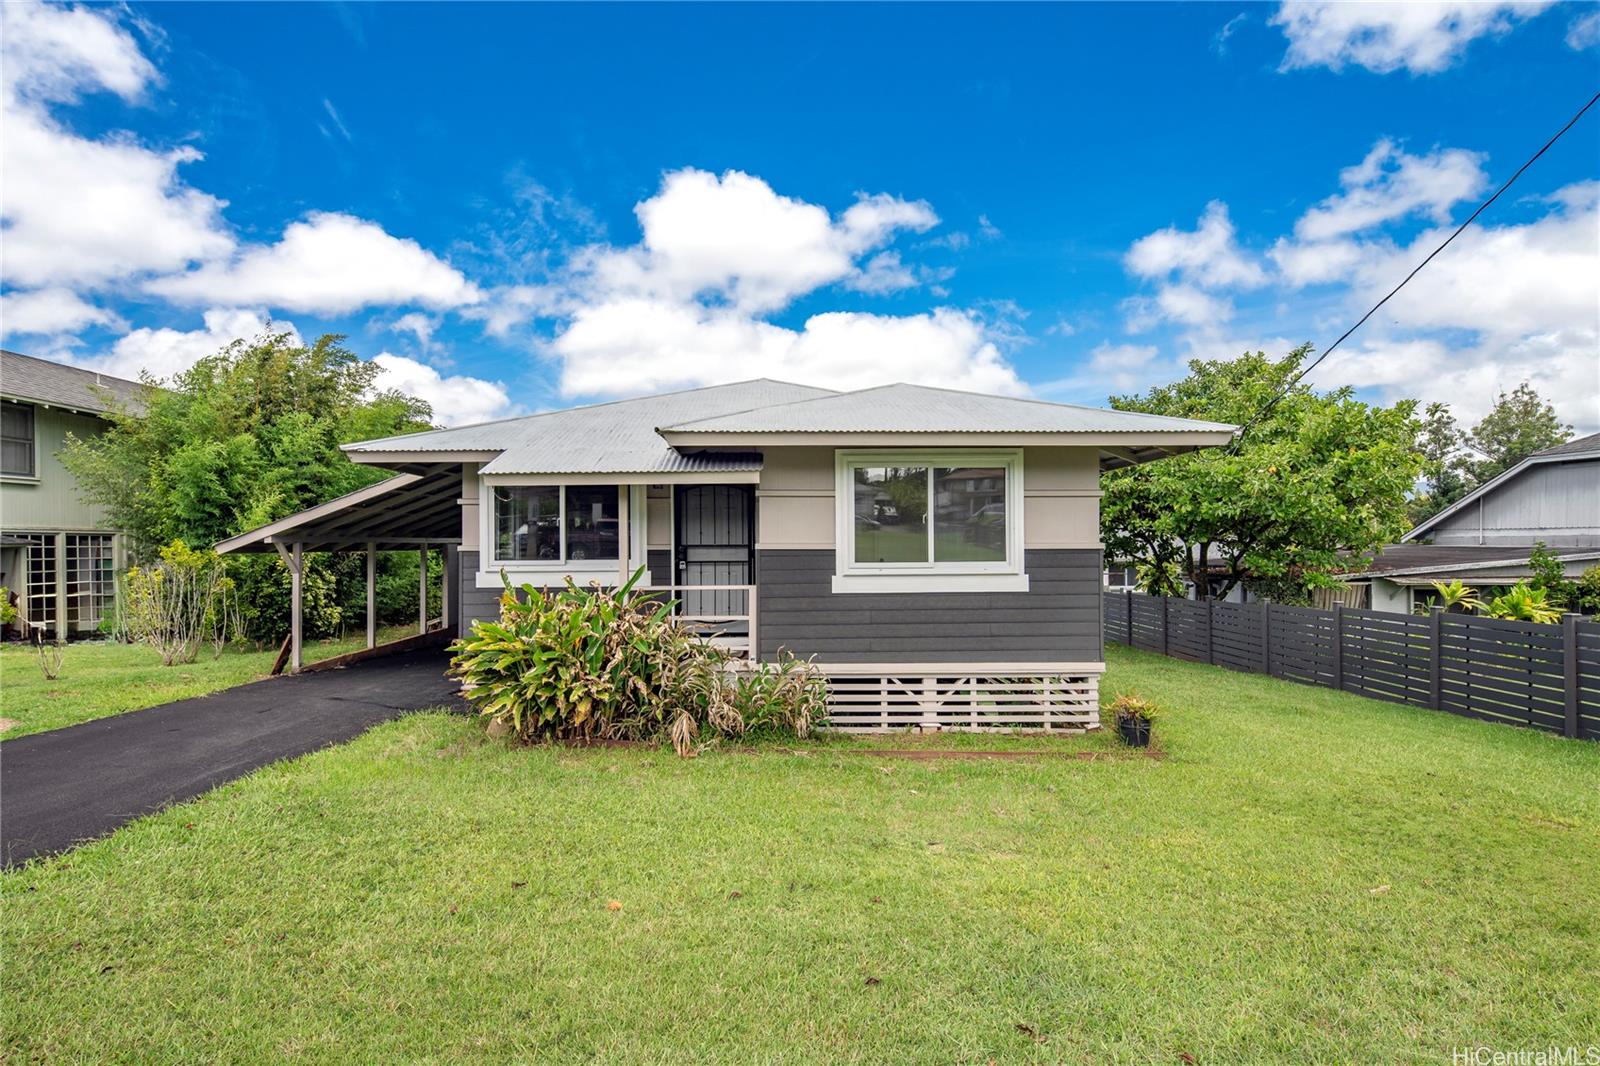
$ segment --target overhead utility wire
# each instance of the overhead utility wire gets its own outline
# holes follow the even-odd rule
[[[1431,252],[1397,285],[1331,345],[1297,373],[1285,387],[1266,402],[1259,411],[1248,420],[1236,436],[1230,450],[1237,450],[1247,432],[1273,409],[1300,380],[1336,349],[1394,296],[1507,190],[1522,174],[1578,122],[1580,118],[1600,100],[1598,92],[1575,113],[1567,123],[1526,161],[1447,238]]]

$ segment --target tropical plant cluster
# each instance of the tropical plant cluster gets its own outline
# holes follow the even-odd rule
[[[523,741],[669,740],[680,755],[692,755],[707,741],[763,732],[804,738],[825,718],[827,689],[824,679],[809,661],[786,657],[775,663],[740,663],[674,621],[671,601],[634,587],[643,570],[618,589],[580,588],[570,582],[555,592],[507,583],[497,620],[474,622],[470,634],[452,644],[452,672],[479,713]]]
[[[1460,580],[1433,582],[1433,604],[1453,613],[1476,613],[1487,617],[1549,624],[1558,623],[1565,612],[1600,613],[1600,565],[1587,568],[1576,581],[1567,580],[1560,558],[1542,542],[1536,542],[1529,559],[1531,577],[1488,597]],[[1424,614],[1431,605],[1422,605],[1418,610]]]

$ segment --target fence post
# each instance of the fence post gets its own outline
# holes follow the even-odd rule
[[[1445,640],[1443,640],[1443,621],[1445,621],[1445,608],[1439,607],[1435,602],[1434,609],[1427,612],[1427,640],[1432,646],[1433,653],[1429,657],[1429,672],[1427,672],[1427,706],[1434,711],[1438,711],[1438,699],[1445,675]]]
[[[1214,641],[1214,599],[1209,597],[1206,601],[1207,609],[1206,617],[1207,639],[1207,662],[1215,666]]]
[[[1164,595],[1159,597],[1160,609],[1161,654],[1169,655],[1169,636],[1168,632],[1169,624],[1168,597]]]
[[[1270,677],[1270,629],[1271,625],[1270,602],[1262,600],[1261,607],[1261,627],[1262,639],[1261,660],[1262,672]]]
[[[1126,616],[1127,642],[1130,647],[1134,645],[1134,631],[1133,616],[1134,592],[1130,587],[1126,592]]]
[[[1340,691],[1344,690],[1343,644],[1343,619],[1344,605],[1342,600],[1335,602],[1333,610],[1334,622],[1333,643],[1334,687]]]
[[[1567,613],[1563,620],[1563,650],[1565,705],[1565,714],[1563,735],[1568,738],[1576,738],[1578,734],[1579,691],[1578,686],[1578,625],[1582,617],[1575,613]]]

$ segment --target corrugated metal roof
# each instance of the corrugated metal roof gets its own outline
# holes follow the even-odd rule
[[[107,402],[107,393],[116,403],[136,411],[142,409],[143,384],[5,350],[0,350],[0,396],[99,413],[111,410],[112,404]]]
[[[1455,573],[1474,581],[1469,575],[1495,566],[1524,577],[1530,574],[1528,560],[1531,548],[1502,545],[1441,545],[1402,543],[1385,546],[1364,569],[1339,575],[1343,579],[1371,577],[1399,578],[1405,575],[1427,575],[1432,579],[1444,579]],[[1584,560],[1600,557],[1600,548],[1552,548],[1553,555],[1562,560]]]
[[[655,430],[660,425],[833,394],[827,389],[763,379],[606,403],[451,429],[437,430],[346,445],[346,452],[377,457],[385,453],[500,451],[481,471],[487,474],[648,473],[760,470],[760,458],[749,455],[685,455],[668,445]]]
[[[1011,397],[997,396],[900,383],[665,424],[663,431],[678,433],[1070,433],[1167,432],[1230,432],[1237,427],[1225,424]]]

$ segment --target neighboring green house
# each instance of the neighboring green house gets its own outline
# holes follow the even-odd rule
[[[139,409],[142,384],[7,351],[0,351],[0,582],[16,595],[20,623],[53,638],[94,632],[115,600],[115,574],[122,567],[126,551],[124,534],[109,527],[101,508],[82,502],[74,479],[58,457],[69,432],[80,439],[98,434],[106,427],[106,412],[118,407]]]

